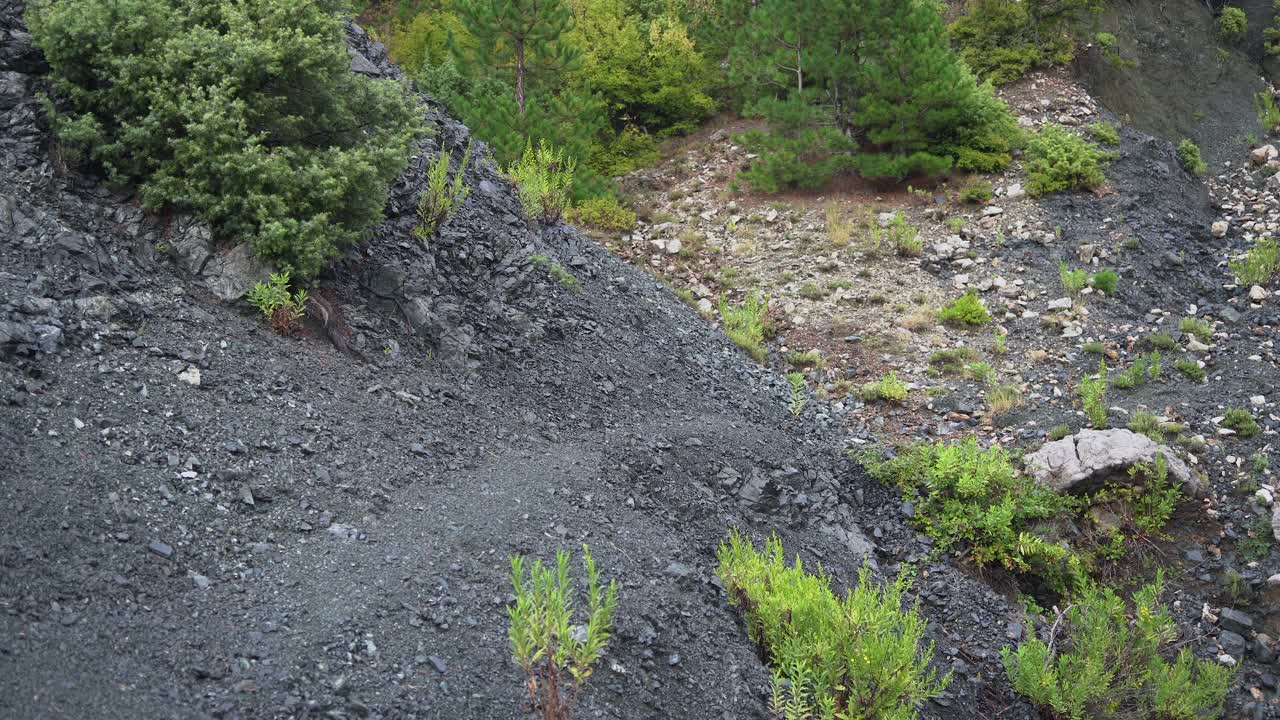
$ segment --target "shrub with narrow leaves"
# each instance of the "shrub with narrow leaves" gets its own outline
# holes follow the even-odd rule
[[[1112,589],[1089,586],[1059,613],[1047,642],[1035,636],[1013,650],[1006,648],[1000,653],[1013,688],[1050,716],[1070,720],[1100,720],[1112,718],[1162,718],[1172,720],[1208,720],[1221,717],[1225,696],[1234,676],[1231,671],[1211,661],[1197,659],[1186,646],[1174,654],[1172,650],[1178,635],[1176,624],[1158,598],[1163,590],[1163,573],[1158,570],[1155,582],[1133,593],[1132,612]]]
[[[555,149],[544,138],[535,149],[531,143],[527,145],[523,156],[507,170],[507,174],[516,185],[522,206],[527,216],[548,225],[558,222],[571,201],[576,159],[565,155],[563,150]]]
[[[611,580],[607,587],[601,586],[599,572],[587,546],[583,544],[583,562],[587,577],[587,598],[586,617],[579,620],[573,617],[572,590],[569,573],[569,553],[558,551],[555,567],[544,566],[539,559],[528,567],[524,556],[512,555],[511,560],[511,579],[516,600],[508,609],[510,625],[508,633],[513,659],[526,675],[526,687],[531,702],[545,720],[567,720],[572,717],[573,705],[581,688],[588,680],[610,637],[617,600],[617,583]]]
[[[451,184],[449,181],[450,153],[442,150],[430,164],[428,170],[426,187],[419,197],[417,208],[419,223],[414,230],[415,237],[425,242],[453,215],[469,195],[470,187],[466,184],[464,176],[471,155],[471,146],[469,142]]]
[[[913,720],[924,702],[945,690],[951,676],[940,677],[930,666],[934,645],[924,642],[925,621],[916,607],[902,608],[908,582],[905,576],[883,586],[872,579],[869,567],[863,566],[853,587],[841,600],[832,590],[830,580],[819,567],[817,575],[807,572],[799,560],[787,566],[781,541],[775,536],[768,540],[762,553],[735,530],[718,550],[719,576],[732,604],[741,609],[749,636],[768,660],[772,676],[771,709],[778,717],[790,720],[861,718],[884,720]]]

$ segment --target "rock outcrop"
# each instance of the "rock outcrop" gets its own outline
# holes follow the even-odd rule
[[[1129,471],[1134,465],[1154,463],[1158,454],[1165,459],[1170,479],[1182,485],[1188,493],[1194,496],[1202,495],[1205,489],[1199,480],[1168,446],[1158,444],[1146,436],[1124,429],[1083,430],[1073,436],[1047,443],[1038,450],[1025,456],[1024,463],[1027,470],[1038,482],[1059,492],[1086,493],[1100,488],[1109,482],[1128,482],[1130,477]]]

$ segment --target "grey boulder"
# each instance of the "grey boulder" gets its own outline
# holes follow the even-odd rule
[[[1037,482],[1058,492],[1085,493],[1096,490],[1110,482],[1128,482],[1130,468],[1137,464],[1154,464],[1157,454],[1164,458],[1171,481],[1181,484],[1188,493],[1194,496],[1201,496],[1205,490],[1200,481],[1168,446],[1158,444],[1146,436],[1125,429],[1083,430],[1073,436],[1047,443],[1038,450],[1025,456],[1023,465]]]

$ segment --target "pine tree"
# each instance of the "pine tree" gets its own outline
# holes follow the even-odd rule
[[[817,0],[800,4],[784,0],[759,0],[739,34],[730,61],[730,80],[738,87],[756,92],[746,109],[769,120],[774,132],[749,134],[747,139],[762,156],[746,179],[767,192],[782,186],[820,185],[841,169],[854,168],[867,177],[901,179],[915,173],[938,174],[958,163],[967,168],[991,169],[1008,163],[1008,141],[1016,130],[1007,110],[986,87],[980,86],[950,47],[937,5],[933,0]]]
[[[477,41],[478,64],[489,71],[509,76],[515,91],[515,100],[519,116],[523,119],[527,108],[528,86],[531,78],[559,75],[575,69],[580,57],[579,50],[563,40],[572,25],[572,12],[564,0],[466,0],[458,5],[458,12]]]

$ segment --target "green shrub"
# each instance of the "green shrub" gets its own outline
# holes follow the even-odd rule
[[[1267,558],[1270,553],[1273,542],[1274,534],[1271,523],[1271,513],[1266,513],[1256,517],[1246,529],[1246,536],[1237,540],[1236,549],[1242,561],[1246,563],[1259,562]]]
[[[632,126],[628,126],[607,141],[594,143],[591,147],[588,165],[602,177],[611,178],[622,176],[641,168],[655,165],[662,159],[657,142],[652,135],[641,131]]]
[[[1071,270],[1065,262],[1060,261],[1059,266],[1060,280],[1064,290],[1070,298],[1074,299],[1078,297],[1088,283],[1088,275],[1086,271],[1082,269]]]
[[[1242,408],[1232,408],[1227,410],[1221,425],[1235,431],[1239,437],[1248,438],[1255,436],[1262,430],[1250,412]]]
[[[962,202],[978,204],[987,202],[994,197],[994,193],[992,185],[989,181],[973,178],[966,182],[960,191],[959,197]]]
[[[752,293],[747,296],[741,304],[732,307],[722,296],[719,302],[719,311],[724,332],[731,340],[758,362],[764,362],[768,354],[763,344],[765,337],[765,320],[768,310],[768,298],[761,293]]]
[[[862,389],[861,395],[863,400],[869,402],[880,400],[897,403],[902,402],[907,396],[908,392],[907,385],[898,378],[895,372],[891,372],[878,381],[866,384]]]
[[[1259,92],[1253,97],[1258,120],[1268,133],[1280,130],[1280,107],[1277,107],[1274,92],[1268,89]],[[1280,26],[1266,29],[1269,33],[1274,31],[1276,37],[1268,46],[1268,54],[1274,56],[1280,56]],[[1280,23],[1280,16],[1276,17]]]
[[[1014,384],[998,384],[993,386],[986,391],[986,399],[991,417],[999,417],[1024,405],[1025,401],[1021,388]]]
[[[1202,382],[1206,379],[1206,374],[1204,370],[1197,361],[1191,358],[1183,358],[1175,362],[1175,368],[1186,377],[1197,382]]]
[[[566,212],[566,219],[573,224],[596,228],[601,230],[629,232],[636,227],[636,216],[634,212],[621,205],[615,196],[605,195],[582,201]]]
[[[546,720],[556,720],[571,717],[574,703],[582,687],[589,679],[608,642],[617,603],[617,583],[611,580],[607,588],[601,587],[599,573],[588,547],[583,544],[583,561],[588,580],[586,617],[574,623],[571,585],[568,571],[569,553],[558,551],[555,568],[546,567],[536,559],[526,575],[525,557],[515,555],[511,556],[511,573],[515,602],[508,607],[510,644],[514,660],[526,674],[526,686],[530,700]]]
[[[907,257],[917,257],[922,254],[923,243],[919,236],[919,230],[908,223],[904,215],[900,212],[896,212],[888,228],[889,241],[897,255]]]
[[[1090,275],[1090,282],[1094,288],[1110,296],[1114,294],[1118,288],[1119,276],[1115,271],[1107,269]]]
[[[788,373],[786,377],[789,385],[790,396],[789,407],[789,411],[792,415],[797,417],[802,414],[804,409],[808,403],[807,384],[804,375],[798,372]]]
[[[1092,137],[1098,142],[1107,145],[1118,145],[1120,141],[1119,131],[1115,125],[1108,122],[1101,121],[1089,124],[1087,129]]]
[[[1179,162],[1186,171],[1198,177],[1204,175],[1207,170],[1207,166],[1202,159],[1200,150],[1197,144],[1189,139],[1183,139],[1178,145],[1176,151]]]
[[[1083,352],[1094,355],[1103,355],[1105,352],[1105,345],[1101,342],[1094,341],[1092,342],[1085,343],[1082,347]]]
[[[1105,361],[1100,361],[1098,375],[1094,377],[1087,376],[1081,379],[1078,389],[1083,409],[1090,422],[1091,427],[1096,430],[1106,429],[1107,425],[1106,389],[1107,385],[1107,370]]]
[[[969,291],[940,309],[939,314],[940,321],[947,325],[980,326],[989,323],[992,317],[974,291]]]
[[[815,367],[820,368],[823,366],[823,357],[817,349],[803,352],[798,351],[794,351],[788,354],[787,358],[787,362],[794,367],[805,368]]]
[[[974,362],[964,366],[964,374],[971,379],[984,383],[992,379],[995,375],[995,371],[989,363],[985,362]]]
[[[168,207],[192,210],[224,237],[251,244],[257,253],[274,258],[297,276],[312,277],[382,217],[388,183],[404,169],[418,125],[411,105],[398,84],[352,73],[338,1],[262,0],[215,4],[176,0],[40,0],[30,6],[26,22],[50,66],[52,83],[69,110],[53,122],[60,142],[84,152],[115,183],[136,183],[144,206],[152,210]]]
[[[1059,616],[1048,644],[1035,636],[1020,644],[1016,651],[1006,648],[1000,654],[1014,689],[1048,714],[1068,720],[1132,717],[1194,720],[1221,717],[1225,696],[1233,679],[1232,672],[1210,661],[1198,660],[1185,646],[1171,663],[1165,658],[1178,634],[1175,622],[1158,600],[1163,590],[1163,573],[1158,570],[1156,582],[1137,591],[1133,597],[1134,612],[1128,613],[1125,603],[1109,588],[1087,587]]]
[[[1280,246],[1275,239],[1267,237],[1259,237],[1245,256],[1230,262],[1229,267],[1235,275],[1239,284],[1245,286],[1259,285],[1264,286],[1268,284],[1273,276],[1280,267]]]
[[[971,436],[960,444],[915,444],[887,461],[863,460],[869,472],[880,481],[896,484],[916,507],[913,520],[943,551],[964,546],[978,565],[996,564],[1015,572],[1037,572],[1063,590],[1086,576],[1079,559],[1069,550],[1046,540],[1031,530],[1033,525],[1073,509],[1074,500],[1044,488],[1016,471],[1007,452],[996,445],[984,451]]]
[[[917,717],[919,706],[946,688],[951,675],[940,678],[930,666],[934,646],[923,642],[926,623],[916,608],[902,609],[908,583],[905,574],[889,585],[876,585],[864,564],[854,586],[841,601],[832,591],[829,579],[820,568],[817,575],[807,573],[798,559],[789,567],[785,561],[781,542],[775,535],[767,541],[763,552],[757,552],[750,541],[734,530],[718,550],[718,574],[732,605],[741,608],[750,639],[758,645],[772,672],[771,710],[778,716],[793,720],[840,717],[909,720]]]
[[[1177,346],[1176,342],[1169,333],[1155,333],[1147,336],[1146,340],[1149,345],[1154,348],[1167,351],[1175,349]]]
[[[448,176],[451,157],[449,152],[443,151],[429,164],[427,176],[427,187],[420,195],[417,207],[419,223],[414,230],[414,235],[425,243],[437,230],[461,205],[470,194],[470,187],[466,184],[464,176],[471,152],[471,143],[468,144],[451,185]]]
[[[1026,169],[1028,176],[1027,191],[1035,196],[1061,191],[1079,189],[1094,189],[1106,183],[1101,164],[1110,157],[1094,145],[1058,126],[1048,126],[1030,138],[1027,148]]]
[[[952,37],[969,66],[982,77],[1000,85],[1020,78],[1030,69],[1070,63],[1077,48],[1074,37],[1075,26],[1086,14],[1100,10],[1102,5],[1094,0],[1067,0],[1053,3],[1025,2],[1018,0],[970,0],[965,6],[966,13],[950,25]]]
[[[576,293],[581,292],[581,284],[577,277],[567,270],[563,266],[544,255],[532,255],[530,260],[534,266],[546,272],[550,277],[567,290]]]
[[[1231,6],[1224,6],[1218,19],[1218,32],[1222,39],[1228,42],[1234,42],[1241,38],[1247,31],[1247,16],[1242,9]]]
[[[993,334],[991,352],[997,356],[1002,356],[1006,355],[1008,351],[1007,342],[1007,332],[997,329]]]
[[[1154,351],[1148,355],[1139,356],[1128,369],[1111,379],[1111,386],[1123,389],[1128,389],[1145,384],[1149,381],[1158,379],[1162,372],[1162,358],[1159,351]]]
[[[1134,525],[1139,532],[1149,536],[1161,534],[1183,496],[1181,488],[1169,480],[1167,462],[1163,454],[1157,453],[1154,463],[1139,463],[1131,466],[1128,472],[1132,482],[1112,489],[1112,494],[1132,506]],[[1152,438],[1160,444],[1164,440]]]
[[[564,151],[555,149],[543,138],[535,151],[531,143],[527,145],[523,156],[507,170],[507,174],[516,185],[523,209],[528,217],[535,218],[548,225],[556,223],[568,206],[572,195],[576,158],[566,157]]]
[[[309,292],[302,288],[292,293],[288,290],[291,275],[287,272],[272,274],[267,283],[258,282],[247,294],[246,299],[262,313],[276,331],[281,334],[288,334],[304,314]]]
[[[1073,434],[1071,428],[1066,424],[1059,424],[1050,429],[1048,436],[1049,440],[1054,441],[1063,439]]]
[[[979,357],[976,351],[967,347],[936,351],[930,355],[928,362],[932,369],[939,373],[949,375],[958,375],[964,371],[967,363],[975,360]]]
[[[1183,317],[1179,323],[1179,330],[1187,334],[1195,336],[1201,343],[1208,343],[1212,340],[1213,334],[1213,326],[1207,321],[1201,318],[1193,317]]]

